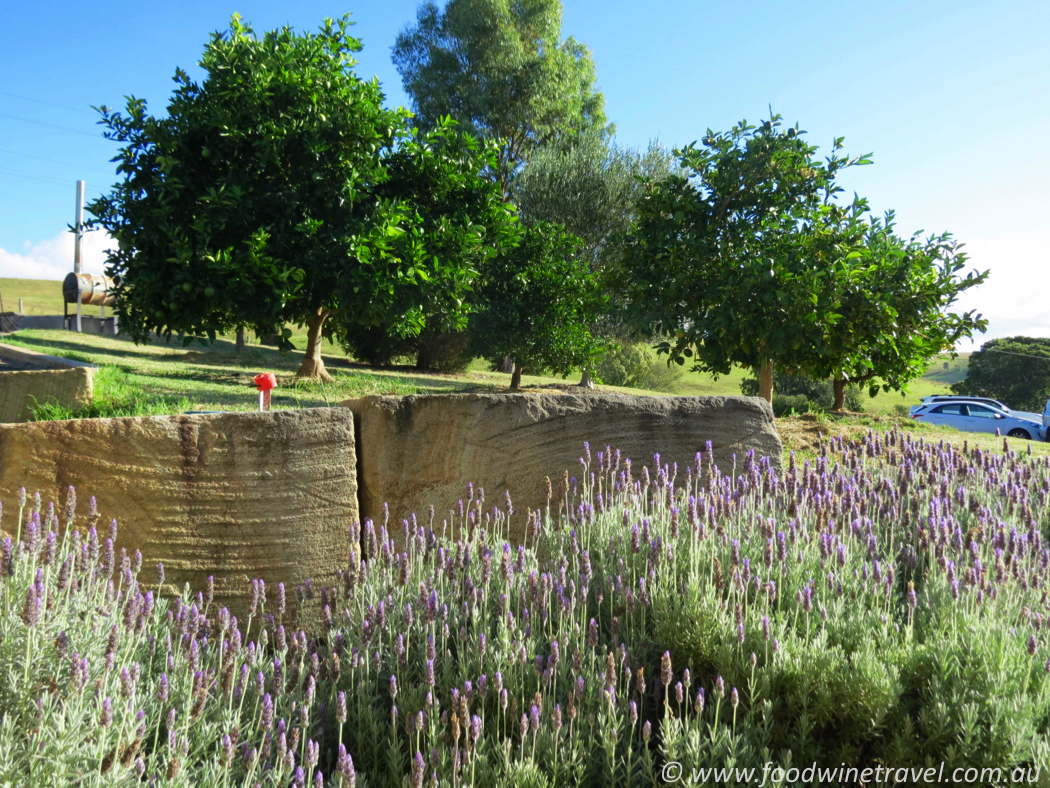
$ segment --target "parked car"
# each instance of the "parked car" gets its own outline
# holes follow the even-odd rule
[[[946,401],[937,401],[926,403],[913,410],[912,417],[925,423],[944,425],[963,431],[974,432],[995,433],[998,429],[1001,434],[1016,438],[1045,440],[1046,432],[1045,427],[1035,420],[1021,417],[1007,410],[987,404],[975,402],[971,399],[957,399]]]
[[[979,404],[987,405],[1006,413],[1011,412],[1011,409],[1002,402],[989,398],[965,396],[961,395],[957,396],[951,395],[933,395],[924,397],[920,400],[920,404],[910,408],[910,413],[914,414],[923,407],[932,403],[951,402],[971,402]]]

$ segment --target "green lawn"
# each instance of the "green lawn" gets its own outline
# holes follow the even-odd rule
[[[245,392],[250,395],[250,376],[257,371],[276,371],[285,376],[288,386],[300,360],[296,354],[285,356],[259,345],[256,337],[248,335],[249,346],[241,357],[232,352],[232,335],[227,335],[212,348],[181,349],[160,344],[143,349],[121,340],[75,337],[65,332],[24,331],[7,340],[59,355],[77,354],[96,363],[118,367],[152,397],[187,398],[200,407],[250,408]],[[295,402],[294,395],[303,404],[323,404],[326,398],[342,398],[366,391],[445,391],[506,386],[509,376],[491,372],[483,360],[473,362],[464,376],[421,374],[411,369],[375,370],[348,362],[340,348],[326,340],[321,348],[336,381],[323,389],[317,384],[299,383],[293,391],[284,386],[276,396],[275,403]],[[952,360],[940,356],[932,362],[926,375],[913,383],[906,394],[880,392],[874,399],[864,398],[865,412],[877,415],[898,415],[925,396],[951,393],[949,385],[965,378],[969,353]],[[6,310],[15,311],[18,297],[23,299],[26,314],[62,314],[61,281],[0,278],[0,293]],[[684,395],[739,395],[741,383],[750,374],[740,369],[716,379],[711,375],[684,371],[674,393]],[[525,375],[525,385],[561,385],[577,381],[573,376],[566,380]],[[292,342],[300,351],[306,347],[305,327],[288,326],[293,330]],[[174,372],[166,362],[180,360]],[[88,314],[95,314],[98,307],[89,307]]]
[[[334,380],[325,384],[294,379],[301,360],[299,352],[282,355],[272,348],[250,346],[238,355],[231,340],[219,340],[210,347],[194,346],[187,348],[161,341],[138,346],[128,340],[62,331],[24,330],[3,338],[3,342],[54,355],[89,362],[103,367],[96,384],[97,413],[77,415],[134,415],[179,411],[189,409],[253,410],[259,405],[252,378],[260,372],[276,372],[279,384],[271,399],[275,409],[333,404],[347,398],[372,394],[400,394],[505,389],[509,384],[510,375],[487,371],[480,362],[461,375],[417,371],[407,367],[384,369],[367,368],[339,355],[326,355],[325,363]],[[563,379],[524,375],[523,387],[534,388],[568,385]]]

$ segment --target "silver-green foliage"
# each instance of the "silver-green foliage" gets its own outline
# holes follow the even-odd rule
[[[645,343],[622,343],[609,345],[605,352],[595,367],[595,374],[602,383],[609,385],[667,392],[674,392],[684,373],[676,366],[672,367],[654,355]]]

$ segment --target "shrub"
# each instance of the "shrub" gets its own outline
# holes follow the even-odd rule
[[[608,385],[668,392],[674,392],[683,374],[680,368],[676,366],[672,367],[653,355],[645,343],[625,343],[610,345],[597,364],[595,370],[596,377],[603,383]]]
[[[798,414],[816,410],[830,410],[834,403],[833,383],[829,380],[815,380],[804,376],[778,371],[774,371],[774,396],[773,407],[776,415],[786,415],[793,408]],[[865,409],[861,386],[849,385],[845,391],[845,409],[852,412],[861,412]],[[757,377],[750,377],[741,381],[741,393],[747,396],[757,396],[759,388]],[[785,400],[781,406],[782,413],[776,413],[778,396]],[[802,400],[808,402],[803,407]]]
[[[775,416],[778,417],[808,413],[814,408],[814,402],[803,395],[782,395],[774,393],[772,404],[772,408]]]
[[[71,490],[60,528],[58,509],[23,495],[0,558],[0,782],[26,784],[289,785],[449,785],[652,785],[670,760],[699,771],[704,783],[753,784],[768,762],[773,785],[810,782],[789,767],[838,770],[821,784],[856,783],[860,768],[919,768],[1024,770],[1023,780],[1050,758],[1050,630],[1047,625],[1049,459],[930,444],[893,432],[824,444],[815,463],[790,461],[783,474],[749,454],[721,472],[709,447],[692,466],[637,467],[617,452],[584,450],[578,479],[565,475],[541,512],[514,513],[509,500],[497,508],[473,487],[449,517],[350,528],[349,560],[335,588],[273,589],[256,580],[243,622],[216,606],[209,590],[192,594],[138,578],[143,557],[116,551],[116,522],[100,535],[94,500],[81,517]],[[504,541],[511,521],[529,525],[524,545]],[[739,769],[726,780],[703,770]]]

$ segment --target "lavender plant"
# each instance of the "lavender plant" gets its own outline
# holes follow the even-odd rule
[[[790,461],[784,474],[749,454],[725,474],[714,465],[710,445],[688,469],[654,463],[640,469],[611,449],[581,457],[579,471],[550,486],[546,508],[518,514],[508,496],[494,505],[472,486],[452,513],[351,527],[349,557],[337,587],[273,588],[256,579],[243,622],[213,602],[210,585],[193,595],[158,578],[139,579],[142,558],[119,549],[116,522],[103,527],[94,500],[80,517],[72,488],[63,510],[21,494],[0,558],[0,782],[37,785],[422,786],[654,785],[669,760],[691,768],[824,764],[1042,769],[1043,785],[1050,777],[1050,557],[1047,528],[1050,462],[1022,454],[923,442],[893,431],[856,442],[830,441],[812,462]],[[527,522],[525,544],[507,542],[510,522]]]

